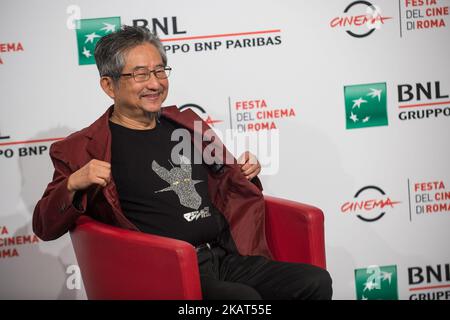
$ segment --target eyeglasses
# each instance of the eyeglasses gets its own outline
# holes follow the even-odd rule
[[[148,68],[139,68],[135,70],[131,73],[128,73],[120,74],[120,76],[132,76],[136,82],[142,82],[146,81],[151,77],[149,76],[153,73],[156,78],[159,79],[164,79],[168,78],[172,69],[172,68],[167,66],[165,67],[159,67],[153,70],[149,70]]]

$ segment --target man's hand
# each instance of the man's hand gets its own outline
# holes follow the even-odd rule
[[[238,160],[238,164],[240,165],[242,173],[243,173],[248,180],[252,179],[260,173],[261,169],[261,168],[260,164],[255,155],[251,154],[248,150],[240,156]]]
[[[94,159],[93,159],[84,166],[70,175],[68,180],[67,187],[70,192],[74,193],[77,191],[86,189],[92,185],[95,184],[105,187],[110,181],[111,177],[111,167],[110,163]]]

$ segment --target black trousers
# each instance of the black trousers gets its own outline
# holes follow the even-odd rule
[[[233,253],[228,253],[220,247],[213,247],[212,249],[206,248],[197,253],[203,299],[208,300],[259,300],[263,299],[278,300],[329,300],[332,296],[331,277],[327,271],[318,267],[307,264],[291,263],[273,261],[261,256],[243,256]]]

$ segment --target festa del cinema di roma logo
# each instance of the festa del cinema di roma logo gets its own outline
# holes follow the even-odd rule
[[[361,128],[377,126],[388,126],[387,109],[387,94],[386,83],[373,83],[371,84],[364,84],[344,86],[345,107],[346,115],[346,128],[349,129]]]
[[[355,270],[355,276],[356,296],[357,300],[398,300],[397,268],[396,265],[382,266],[373,265],[366,268],[358,269]]]
[[[24,50],[22,43],[20,42],[14,43],[16,42],[8,43],[1,43],[0,41],[0,52],[1,54],[6,53],[8,53],[23,52]],[[2,56],[0,55],[0,65],[3,65],[4,63],[2,59]]]
[[[224,122],[221,120],[213,119],[206,111],[204,108],[197,104],[191,103],[186,103],[188,104],[184,104],[179,108],[180,112],[188,108],[191,109],[205,121],[208,125],[213,126],[215,125],[213,124]]]
[[[375,30],[379,29],[384,25],[386,20],[393,19],[390,17],[382,16],[380,8],[367,1],[353,1],[345,8],[342,16],[334,17],[330,22],[330,28],[345,28],[346,33],[355,38],[363,38],[372,34]]]
[[[397,201],[392,201],[389,196],[387,198],[385,192],[380,188],[376,186],[365,186],[356,192],[354,196],[357,200],[346,202],[341,206],[341,212],[344,213],[358,212],[356,216],[361,220],[367,222],[374,222],[382,218],[386,213],[385,207],[392,209],[396,205],[402,202]],[[377,194],[381,194],[381,196]]]

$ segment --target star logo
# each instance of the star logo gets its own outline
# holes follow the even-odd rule
[[[371,92],[370,91],[367,95],[373,98],[376,97],[377,97],[379,102],[381,101],[381,96],[382,90],[378,90],[376,89],[370,88]]]
[[[398,300],[397,273],[396,265],[386,266],[373,265],[366,268],[355,270],[355,275],[356,295],[358,300],[376,300],[380,299],[385,300]]]
[[[359,99],[355,100],[353,100],[354,104],[353,103],[352,109],[356,107],[360,108],[362,102],[363,103],[367,103],[367,101],[362,99],[361,96]]]
[[[346,114],[346,128],[349,129],[388,125],[387,110],[386,83],[371,83],[373,84],[352,85],[344,87],[344,91]]]
[[[359,120],[355,114],[351,113],[350,119],[354,122],[360,121]]]
[[[86,49],[86,47],[83,47],[83,51],[82,53],[86,58],[90,58],[92,55],[89,50]]]
[[[108,18],[82,19],[76,22],[80,26],[76,31],[77,40],[78,48],[78,55],[79,65],[95,64],[94,51],[97,43],[100,38],[116,30],[121,27],[120,17],[110,17]]]
[[[99,34],[98,36],[95,32],[92,33],[85,36],[86,38],[85,43],[93,43],[95,38],[100,38]]]
[[[105,34],[108,33],[114,32],[116,28],[116,25],[107,23],[104,23],[102,24],[106,26],[99,30],[105,31]]]

